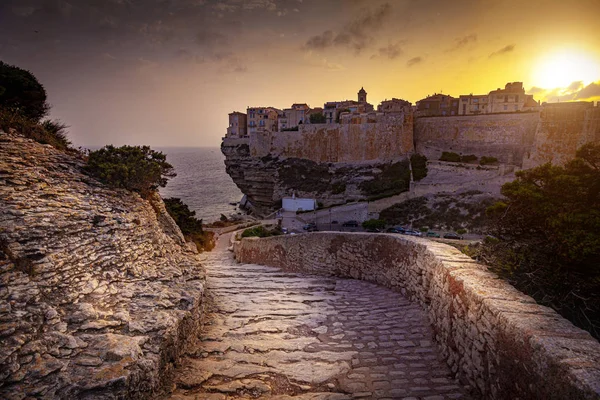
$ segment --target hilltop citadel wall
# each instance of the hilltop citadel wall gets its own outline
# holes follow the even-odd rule
[[[431,177],[412,187],[420,192],[452,192],[475,189],[498,195],[501,184],[514,178],[514,171],[523,168],[531,168],[549,161],[559,165],[573,158],[578,147],[587,142],[600,140],[600,108],[592,103],[581,102],[543,106],[541,112],[524,112],[462,116],[413,118],[412,111],[374,115],[377,122],[370,122],[369,118],[346,119],[340,124],[300,124],[297,131],[271,132],[255,132],[244,138],[223,138],[222,148],[228,173],[253,204],[264,210],[274,209],[280,197],[295,194],[318,199],[327,205],[367,197],[358,189],[362,181],[375,179],[385,165],[405,159],[413,153],[424,154],[430,162]],[[487,171],[471,170],[466,175],[462,169],[456,173],[473,182],[473,188],[464,182],[457,186],[455,180],[447,174],[435,173],[441,167],[435,163],[444,151],[497,158],[501,168],[493,178]],[[331,187],[317,190],[310,187],[302,188],[300,184],[308,175],[313,176],[316,171],[322,173],[323,183],[347,182],[346,190],[335,194]],[[299,178],[290,181],[289,176]]]
[[[248,143],[251,157],[263,157],[268,156],[284,158],[299,158],[321,163],[360,162],[378,160],[393,160],[403,157],[414,151],[413,140],[413,121],[412,114],[401,113],[380,118],[376,122],[353,124],[309,124],[299,125],[299,131],[269,132],[257,132],[249,136]],[[232,139],[238,141],[244,139]]]

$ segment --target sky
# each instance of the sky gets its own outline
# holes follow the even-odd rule
[[[30,70],[46,88],[52,108],[51,116],[69,124],[70,137],[76,146],[143,144],[154,146],[218,146],[227,129],[229,111],[245,111],[248,106],[272,106],[283,109],[298,101],[317,108],[327,101],[355,99],[361,86],[368,92],[368,101],[375,105],[385,99],[400,98],[413,102],[437,92],[457,96],[464,94],[484,94],[515,81],[522,81],[527,92],[542,101],[600,100],[600,0],[494,0],[173,0],[0,0],[0,60]]]

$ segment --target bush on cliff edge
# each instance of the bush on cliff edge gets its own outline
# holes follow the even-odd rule
[[[204,232],[202,225],[202,220],[197,219],[195,216],[195,211],[191,211],[188,206],[179,198],[166,198],[164,201],[167,211],[177,224],[181,230],[186,240],[190,241],[196,244],[199,251],[209,251],[213,249],[215,244],[213,232]]]
[[[591,332],[596,338],[600,338],[600,144],[588,143],[578,150],[574,159],[563,166],[548,164],[516,173],[517,179],[502,186],[502,194],[507,198],[489,208],[488,213],[495,221],[494,236],[499,239],[484,245],[480,257],[518,288],[542,303],[551,307],[577,325]]]
[[[161,187],[165,187],[168,179],[176,176],[172,166],[166,160],[166,156],[161,152],[154,151],[148,146],[128,146],[116,147],[112,145],[108,145],[99,150],[90,152],[86,168],[87,172],[109,186],[126,189],[140,193],[144,197]]]
[[[71,144],[66,135],[66,125],[57,120],[49,120],[41,121],[48,113],[50,107],[46,100],[47,96],[44,88],[32,73],[18,67],[9,65],[0,60],[0,129],[8,133],[12,128],[19,134],[43,144],[48,144],[60,150],[68,150]]]
[[[45,89],[31,72],[5,63],[0,60],[0,108],[12,111],[26,118],[36,122],[40,120],[48,114],[50,107],[47,101],[47,95]]]

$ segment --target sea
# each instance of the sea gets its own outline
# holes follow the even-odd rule
[[[212,148],[203,147],[199,148],[186,147],[182,148],[156,148],[167,156],[167,160],[174,168],[177,176],[169,180],[165,188],[160,188],[160,193],[163,198],[174,197],[180,198],[191,210],[196,212],[196,218],[202,219],[205,224],[219,220],[222,213],[228,217],[239,212],[239,208],[229,203],[237,203],[241,200],[243,195],[226,172],[224,162],[225,158],[218,147]]]

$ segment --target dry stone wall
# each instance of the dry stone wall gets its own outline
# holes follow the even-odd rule
[[[147,201],[128,191],[108,189],[81,172],[82,163],[80,159],[16,135],[0,132],[0,399],[60,398],[69,399],[101,399],[145,398],[160,391],[168,382],[173,365],[191,342],[199,328],[205,275],[196,251],[187,246],[179,229],[168,215],[159,197]]]
[[[313,233],[262,239],[247,238],[233,244],[237,261],[281,267],[286,270],[316,273],[360,279],[380,284],[400,291],[419,303],[427,310],[441,351],[452,369],[460,378],[479,390],[485,399],[600,399],[600,344],[587,333],[575,327],[552,310],[536,304],[534,300],[518,291],[479,264],[448,245],[422,239],[395,236],[391,234],[335,233]]]

